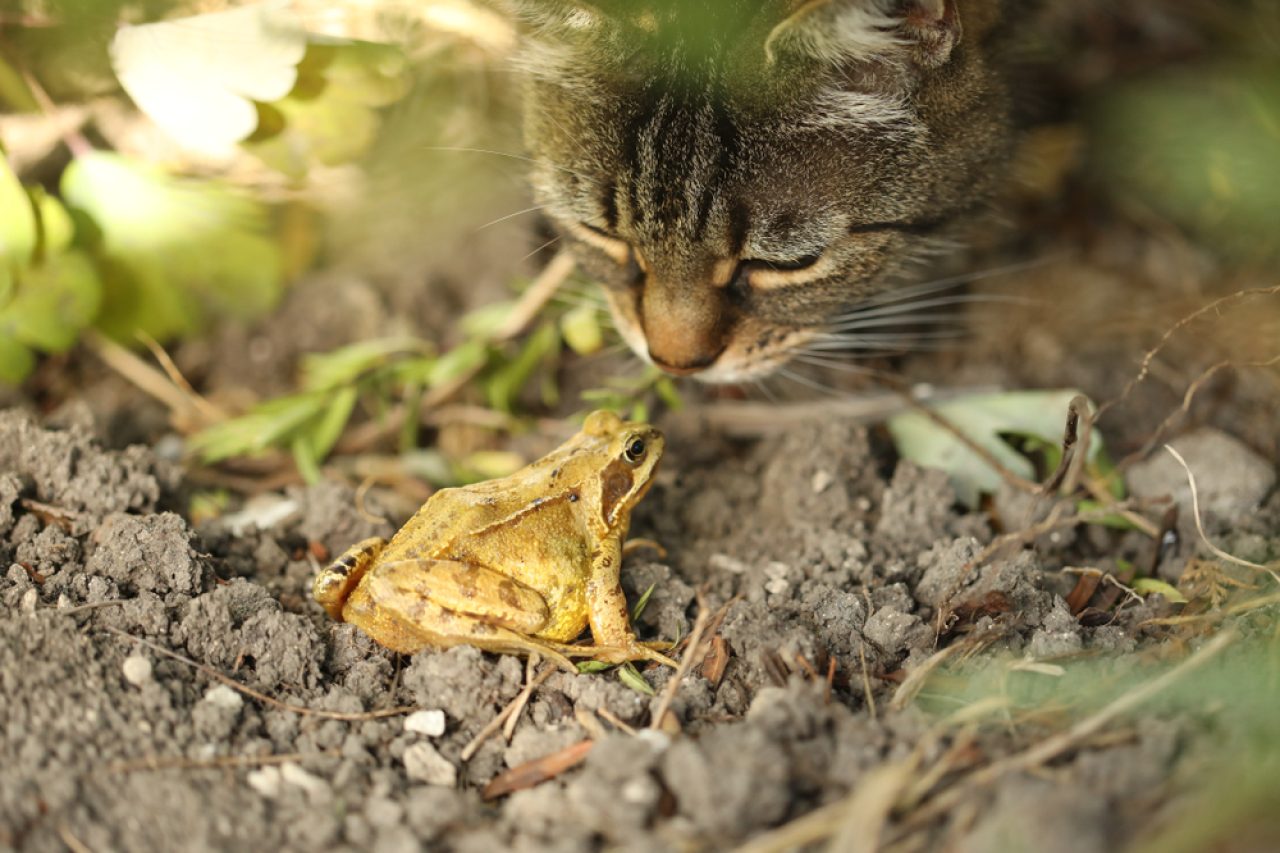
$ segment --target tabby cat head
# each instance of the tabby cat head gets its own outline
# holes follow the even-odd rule
[[[905,266],[936,248],[952,226],[977,214],[1007,145],[1005,93],[982,46],[999,15],[994,0],[847,0],[509,0],[526,30],[522,66],[527,73],[526,137],[534,159],[533,190],[585,269],[603,283],[619,331],[638,354],[670,372],[725,383],[761,376],[783,364],[794,349],[821,336],[833,318],[899,280]]]

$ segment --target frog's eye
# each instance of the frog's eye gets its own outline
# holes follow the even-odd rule
[[[627,461],[632,464],[638,464],[643,458],[646,451],[646,446],[644,441],[639,438],[634,438],[627,446],[624,451],[624,455]]]

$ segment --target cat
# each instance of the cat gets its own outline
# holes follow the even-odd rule
[[[946,246],[956,231],[983,211],[1012,142],[1009,89],[990,48],[1004,15],[998,0],[506,0],[523,33],[520,67],[525,75],[525,133],[536,199],[561,233],[582,269],[602,283],[617,328],[635,353],[666,371],[715,383],[736,383],[767,375],[816,342],[828,341],[833,324],[868,297],[901,283],[914,263]]]

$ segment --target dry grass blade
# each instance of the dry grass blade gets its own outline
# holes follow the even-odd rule
[[[66,824],[60,824],[57,828],[57,832],[59,837],[69,850],[73,853],[92,853],[92,850],[87,845],[74,835]]]
[[[140,644],[165,657],[181,662],[243,694],[276,708],[298,714],[345,721],[364,721],[402,715],[416,711],[417,707],[408,706],[365,712],[337,712],[310,708],[281,701],[237,681],[210,667],[146,639],[110,626],[103,626],[103,630]]]
[[[1165,332],[1155,346],[1146,352],[1141,362],[1138,373],[1126,383],[1119,396],[1101,405],[1095,414],[1095,420],[1099,419],[1111,408],[1125,401],[1137,385],[1144,381],[1150,371],[1153,361],[1178,331],[1201,317],[1214,312],[1224,305],[1253,296],[1264,296],[1280,294],[1280,285],[1266,288],[1256,288],[1241,290],[1216,299],[1181,318]]]
[[[1083,719],[1065,731],[1058,733],[1023,751],[993,763],[960,779],[950,788],[928,802],[910,816],[909,824],[918,827],[948,812],[977,789],[992,784],[1008,773],[1023,771],[1042,765],[1093,736],[1114,719],[1135,709],[1203,667],[1229,647],[1236,639],[1235,631],[1225,630],[1177,666],[1121,695],[1097,712]]]
[[[689,640],[676,672],[668,682],[664,689],[650,725],[653,730],[661,729],[664,718],[672,703],[682,681],[693,667],[702,661],[710,649],[710,643],[703,643],[703,637],[711,619],[704,602],[700,602],[699,612],[690,635]]]
[[[135,386],[167,407],[175,423],[187,428],[193,428],[205,422],[205,412],[184,390],[162,371],[146,363],[142,358],[98,332],[89,331],[83,339],[91,351],[109,367]]]
[[[563,250],[554,257],[525,291],[506,319],[493,336],[496,341],[509,340],[519,335],[528,328],[571,274],[576,263],[569,251]]]
[[[873,721],[878,718],[878,714],[868,666],[865,654],[865,644],[859,644],[859,658],[861,667],[862,683],[867,708],[870,716]]]
[[[527,695],[522,702],[521,696],[527,691],[531,694],[533,689],[539,686],[553,673],[558,669],[554,666],[550,666],[545,669],[535,678],[501,711],[465,746],[460,755],[460,760],[464,762],[469,760],[488,738],[501,729],[510,715],[514,713],[518,707],[522,708],[527,700]]]
[[[118,762],[108,766],[107,771],[113,773],[128,773],[151,770],[174,769],[214,769],[219,768],[274,765],[340,755],[340,750],[334,749],[312,753],[293,753],[256,755],[223,756],[203,760],[191,759],[184,756],[149,756],[135,760]]]
[[[878,849],[884,826],[894,805],[912,778],[919,760],[917,751],[904,761],[880,765],[867,773],[860,784],[847,796],[754,839],[738,848],[735,853],[782,853],[835,836],[828,850],[836,851],[873,851]]]
[[[889,703],[889,710],[900,711],[912,702],[933,672],[942,664],[953,657],[958,656],[986,643],[988,639],[978,636],[970,636],[959,642],[938,650],[921,664],[911,669],[906,678],[898,687]]]
[[[1260,571],[1271,571],[1270,567],[1236,557],[1220,549],[1210,541],[1205,532],[1202,521],[1196,479],[1188,464],[1180,453],[1170,445],[1166,444],[1165,448],[1176,460],[1180,464],[1187,476],[1192,499],[1193,514],[1198,534],[1205,545],[1216,557],[1232,564]]]
[[[493,778],[483,789],[482,798],[486,800],[492,800],[510,793],[532,787],[554,778],[582,762],[594,745],[594,741],[588,739],[579,742],[557,752],[512,768]]]
[[[540,656],[534,652],[526,661],[525,686],[515,699],[502,729],[504,738],[509,743],[513,736],[515,727],[518,723],[519,719],[531,696],[536,684],[541,684],[536,678],[537,665],[540,661]]]

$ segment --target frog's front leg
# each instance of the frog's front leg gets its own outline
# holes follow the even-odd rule
[[[622,551],[621,535],[601,538],[597,551],[593,556],[591,575],[587,582],[586,593],[592,637],[597,648],[592,658],[606,662],[620,663],[632,660],[655,660],[673,667],[677,666],[675,661],[663,654],[638,642],[630,622],[630,614],[620,582]]]
[[[380,643],[402,653],[413,653],[428,646],[447,647],[464,643],[493,652],[526,655],[536,653],[553,660],[567,670],[577,672],[570,660],[553,645],[531,636],[545,626],[551,617],[544,598],[535,590],[491,568],[456,561],[437,559],[406,559],[376,564],[352,596],[343,615]]]

